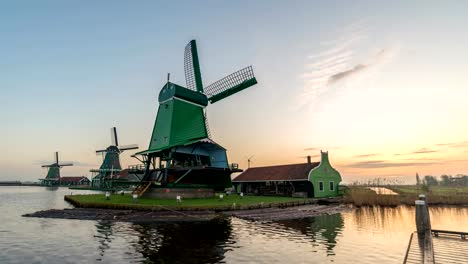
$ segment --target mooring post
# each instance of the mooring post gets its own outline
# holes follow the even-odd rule
[[[419,195],[420,200],[415,200],[416,214],[416,223],[418,238],[423,244],[424,259],[424,263],[434,263],[434,257],[432,241],[430,219],[429,212],[425,195]]]
[[[427,230],[431,231],[430,230],[429,217],[428,211],[426,207],[426,202],[423,200],[417,200],[415,201],[416,213],[416,223],[417,231],[419,235],[424,235]]]

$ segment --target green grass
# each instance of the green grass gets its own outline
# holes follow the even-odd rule
[[[451,205],[468,205],[468,187],[460,186],[461,187],[443,186],[429,186],[429,190],[423,190],[422,186],[412,185],[414,186],[393,186],[389,188],[398,193],[400,197],[400,201],[405,204],[414,204],[414,202],[418,197],[419,194],[427,194],[428,204]]]
[[[468,196],[468,186],[429,186],[429,194],[438,195],[457,195]],[[416,194],[418,194],[425,193],[421,187],[422,186],[418,186],[415,185],[411,186],[399,186],[391,187],[391,190],[392,189],[399,193]]]
[[[114,194],[110,196],[110,200],[106,200],[104,194],[94,194],[90,195],[68,195],[66,199],[71,200],[79,207],[113,208],[120,209],[147,209],[156,210],[160,208],[187,209],[225,209],[232,208],[235,203],[235,208],[250,207],[268,207],[272,205],[280,205],[288,203],[299,203],[313,200],[309,199],[286,197],[262,196],[245,196],[241,198],[239,195],[224,195],[224,197],[221,201],[218,196],[211,198],[202,198],[182,199],[182,203],[178,204],[176,199],[165,199],[143,198],[138,198],[137,204],[133,202],[133,198],[127,194],[126,195]]]

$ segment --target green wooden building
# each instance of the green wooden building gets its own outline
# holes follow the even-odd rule
[[[339,195],[338,186],[342,180],[339,172],[331,166],[328,156],[328,152],[321,152],[321,162],[311,162],[310,156],[307,157],[307,163],[259,167],[250,168],[235,178],[233,183],[237,191],[249,194],[264,195],[275,195],[305,197],[331,197]]]

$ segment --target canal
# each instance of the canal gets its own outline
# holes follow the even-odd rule
[[[60,209],[70,207],[63,199],[63,195],[78,192],[67,188],[49,189],[41,187],[0,187],[0,263],[322,263],[326,262],[341,263],[402,263],[410,234],[415,230],[414,219],[414,208],[405,206],[393,208],[366,207],[351,209],[341,213],[300,220],[261,223],[232,218],[205,223],[163,224],[139,224],[53,219],[23,218],[22,214],[53,208]],[[433,229],[442,229],[464,231],[468,230],[468,208],[452,207],[431,207],[430,211]]]

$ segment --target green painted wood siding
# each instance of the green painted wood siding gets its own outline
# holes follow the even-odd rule
[[[342,179],[340,173],[335,169],[331,165],[328,158],[328,152],[321,152],[321,160],[320,164],[309,173],[309,181],[312,182],[314,189],[314,197],[327,197],[338,196],[338,186]],[[323,190],[320,190],[320,182],[324,183],[323,184]],[[333,190],[331,190],[330,186],[330,182],[333,182]]]
[[[203,108],[190,103],[178,100],[174,98],[164,103],[159,105],[157,116],[150,143],[149,150],[157,150],[173,146],[185,144],[195,139],[204,138],[208,137],[204,117]]]

